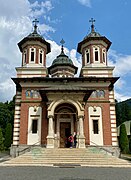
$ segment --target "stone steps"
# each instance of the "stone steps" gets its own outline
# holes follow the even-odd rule
[[[104,154],[96,149],[92,151],[87,149],[47,149],[38,147],[36,148],[32,148],[31,151],[24,154],[18,157],[14,158],[9,161],[4,162],[4,165],[26,165],[30,165],[34,166],[38,165],[55,165],[55,166],[59,165],[59,166],[63,164],[67,165],[71,164],[75,165],[92,166],[122,166],[127,167],[131,164],[124,160]]]

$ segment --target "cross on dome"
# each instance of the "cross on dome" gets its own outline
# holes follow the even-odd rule
[[[88,21],[92,23],[91,26],[91,32],[95,32],[94,28],[94,24],[96,20],[92,18],[90,18],[92,19]]]
[[[61,48],[61,52],[64,53],[64,49],[63,46],[65,43],[65,42],[62,37],[62,40],[60,42],[62,46]]]
[[[34,33],[37,33],[37,26],[38,28],[37,24],[40,22],[36,19],[32,21],[32,22],[34,26]]]

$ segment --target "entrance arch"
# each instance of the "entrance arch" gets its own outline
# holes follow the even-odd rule
[[[70,134],[74,134],[74,132],[77,132],[77,125],[78,127],[77,122],[78,116],[77,109],[74,107],[75,106],[67,103],[63,103],[63,104],[58,105],[55,110],[54,113],[54,122],[55,128],[54,126],[56,136],[57,138],[57,144],[58,142],[57,146],[60,147],[64,148],[65,147],[69,147],[68,140],[68,136],[69,138]]]
[[[65,140],[68,133],[69,135],[69,132],[74,133],[75,131],[77,132],[78,142],[78,148],[85,148],[85,144],[84,127],[83,123],[84,119],[84,108],[79,101],[71,100],[73,99],[68,99],[68,97],[64,97],[63,99],[56,100],[51,103],[48,108],[48,127],[47,144],[47,148],[56,148],[65,146],[65,142],[64,137],[65,135]],[[63,126],[62,124],[63,122]],[[67,131],[66,129],[67,127]]]

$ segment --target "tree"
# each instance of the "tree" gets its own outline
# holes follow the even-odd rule
[[[4,140],[2,130],[2,128],[0,128],[0,151],[3,151],[4,149]]]
[[[131,137],[129,140],[129,150],[131,154]]]
[[[130,125],[130,133],[129,146],[129,150],[131,154],[131,122]]]
[[[5,140],[4,144],[7,150],[11,145],[12,141],[12,127],[11,123],[7,123],[7,125],[5,131]]]
[[[120,127],[120,132],[119,141],[119,145],[122,153],[128,153],[129,151],[129,143],[126,130],[125,124],[123,123]]]

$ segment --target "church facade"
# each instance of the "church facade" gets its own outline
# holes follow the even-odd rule
[[[98,32],[95,31],[94,24],[94,20],[92,19],[91,31],[82,41],[78,43],[77,52],[81,54],[82,58],[82,67],[79,75],[77,78],[76,76],[78,68],[74,65],[72,60],[65,54],[63,45],[65,41],[61,41],[62,46],[61,48],[61,52],[52,63],[51,67],[46,67],[46,55],[52,51],[50,45],[37,31],[37,22],[35,20],[34,31],[18,43],[19,48],[22,54],[22,66],[16,68],[17,73],[17,77],[12,79],[16,85],[16,90],[15,111],[14,122],[13,143],[11,147],[11,153],[16,155],[20,150],[33,145],[40,146],[47,148],[66,148],[66,140],[71,133],[72,135],[75,131],[77,135],[77,148],[86,148],[94,146],[99,146],[115,152],[118,150],[115,107],[114,92],[114,85],[118,78],[119,77],[113,77],[113,71],[114,67],[109,67],[107,60],[107,53],[111,43],[105,36],[101,36]]]

